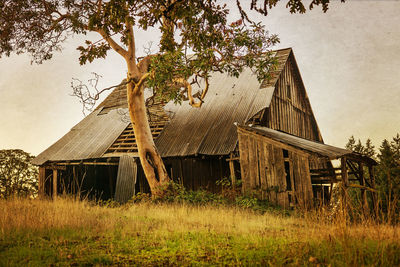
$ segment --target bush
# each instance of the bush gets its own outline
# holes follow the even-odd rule
[[[143,193],[139,193],[133,197],[129,203],[149,202],[156,203],[174,203],[194,205],[235,206],[245,209],[250,209],[254,211],[263,213],[267,211],[276,211],[282,214],[282,210],[277,206],[272,204],[265,200],[259,200],[254,196],[242,195],[240,191],[240,186],[237,185],[233,187],[228,179],[224,178],[216,182],[222,187],[221,193],[213,193],[203,189],[194,191],[185,189],[183,185],[174,182],[170,182],[158,190],[159,193],[151,197],[150,194]]]

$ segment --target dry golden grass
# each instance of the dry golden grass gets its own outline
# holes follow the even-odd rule
[[[376,263],[389,265],[399,260],[400,250],[399,226],[379,225],[368,223],[349,225],[339,218],[332,221],[315,213],[289,216],[269,213],[262,214],[235,207],[217,206],[196,206],[180,204],[157,204],[145,203],[115,208],[103,207],[92,203],[60,198],[55,201],[18,199],[10,200],[0,200],[0,259],[2,255],[2,245],[8,249],[3,249],[3,257],[10,257],[10,261],[2,262],[7,264],[19,263],[18,259],[12,259],[10,247],[17,249],[24,242],[17,241],[17,235],[35,242],[37,236],[49,236],[50,240],[59,240],[61,235],[63,240],[78,239],[77,232],[86,237],[83,250],[98,254],[103,248],[97,246],[97,237],[114,249],[105,250],[105,261],[99,264],[121,264],[120,260],[115,260],[115,253],[124,255],[127,243],[134,251],[127,252],[135,261],[149,260],[141,254],[132,256],[136,252],[138,247],[143,250],[151,249],[159,258],[162,253],[166,253],[165,257],[156,262],[141,262],[145,264],[163,264],[165,259],[171,260],[171,255],[175,255],[172,265],[193,264],[197,254],[202,255],[202,249],[211,253],[212,262],[222,264],[220,254],[230,260],[223,264],[245,263],[245,265],[254,263],[261,264],[260,260],[267,258],[278,265],[286,263],[296,265],[315,259],[322,264],[331,264],[327,259],[339,254],[337,264],[375,264],[374,257],[382,257]],[[270,246],[274,248],[276,243],[279,248],[275,255],[263,254]],[[260,252],[248,259],[244,252],[247,248],[249,254],[252,250]],[[297,261],[280,261],[291,255]],[[62,248],[68,251],[78,249],[68,245]],[[221,244],[229,244],[222,251],[218,251]],[[92,261],[85,256],[80,263]],[[177,257],[181,250],[186,251],[182,257]],[[68,229],[67,233],[58,233],[60,229]],[[285,253],[285,249],[292,250],[293,255]],[[37,256],[28,254],[32,262]],[[363,263],[363,257],[373,260]],[[41,246],[54,246],[47,243]],[[47,263],[56,259],[50,258]],[[352,259],[356,255],[361,258]],[[122,265],[130,262],[122,261]],[[336,251],[330,252],[323,249]]]
[[[340,235],[346,235],[356,238],[371,238],[369,239],[400,241],[399,235],[400,227],[384,224],[363,223],[350,225],[340,218],[328,220],[315,213],[309,213],[304,216],[289,216],[270,213],[260,214],[254,211],[235,207],[217,206],[197,206],[181,204],[163,204],[141,203],[115,208],[110,208],[83,201],[78,201],[71,199],[59,198],[55,201],[49,200],[32,200],[26,199],[0,200],[0,228],[2,233],[22,229],[30,229],[34,230],[67,227],[88,227],[92,229],[103,230],[112,229],[118,225],[124,224],[123,229],[127,231],[143,230],[144,225],[151,225],[156,232],[163,232],[212,231],[219,234],[234,233],[241,235],[248,235],[273,234],[300,240],[328,238]]]

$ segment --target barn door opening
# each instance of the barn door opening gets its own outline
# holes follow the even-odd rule
[[[115,200],[121,204],[125,203],[132,198],[135,194],[135,186],[137,178],[137,164],[134,158],[124,155],[120,157],[118,169],[117,179],[115,193]]]
[[[288,193],[288,199],[289,205],[290,207],[293,203],[294,198],[293,196],[293,192],[292,177],[291,172],[292,174],[291,168],[292,168],[289,155],[289,151],[285,149],[283,149],[284,165],[285,170],[286,186],[286,190]]]

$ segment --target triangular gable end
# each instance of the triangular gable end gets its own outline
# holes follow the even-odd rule
[[[269,128],[287,133],[307,139],[323,143],[323,140],[314,116],[309,99],[307,95],[303,81],[292,50],[289,50],[289,55],[285,64],[281,70],[275,71],[279,73],[279,77],[276,77],[275,90],[270,104],[264,115],[260,124]]]

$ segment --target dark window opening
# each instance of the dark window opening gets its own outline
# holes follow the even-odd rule
[[[290,173],[290,167],[289,162],[285,162],[284,165],[285,166],[286,180],[287,190],[290,191],[292,190],[292,187]]]
[[[287,98],[290,99],[291,99],[291,87],[289,83],[286,88],[287,90]]]
[[[288,150],[284,149],[283,150],[283,156],[285,159],[289,158],[289,155]]]

